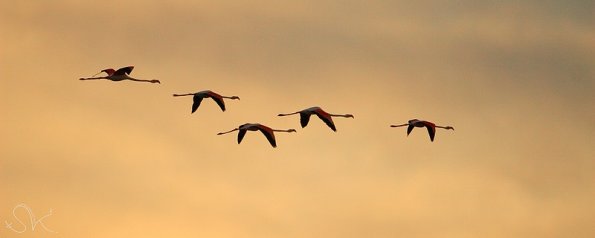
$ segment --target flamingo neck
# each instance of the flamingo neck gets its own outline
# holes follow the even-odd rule
[[[271,131],[278,132],[293,132],[296,131],[292,129],[284,130],[278,130],[274,129]]]
[[[337,117],[342,117],[346,118],[353,117],[352,115],[346,114],[329,114],[330,116]]]

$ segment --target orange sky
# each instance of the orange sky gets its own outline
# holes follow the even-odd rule
[[[595,237],[595,160],[595,93],[595,4],[590,1],[466,1],[240,1],[104,1],[93,3],[74,1],[0,1],[0,190],[0,237],[555,237]],[[338,130],[335,134],[316,118],[303,130],[297,117],[275,117],[279,113],[291,112],[318,105],[331,113],[354,113],[355,119],[335,118]],[[277,135],[278,148],[272,149],[261,134],[248,133],[240,146],[234,135],[215,135],[247,122],[259,122],[277,129],[296,128],[298,133]],[[162,80],[160,85],[130,82],[78,81],[78,77],[88,77],[102,69],[134,65],[133,77]],[[228,101],[224,114],[211,100],[205,100],[196,114],[190,114],[191,98],[173,98],[170,94],[195,92],[206,89],[241,97],[241,101]],[[38,218],[53,210],[42,222],[56,234],[37,227],[18,234],[4,226],[4,220],[18,225],[12,212],[19,203],[26,203]],[[405,128],[389,128],[390,124],[403,123],[412,118],[428,119],[440,125],[453,125],[457,131],[438,130],[435,142],[430,142],[425,129],[416,129],[407,138]],[[22,209],[15,214],[24,221],[28,214]]]

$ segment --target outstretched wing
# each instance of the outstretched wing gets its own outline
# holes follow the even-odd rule
[[[415,127],[411,124],[410,123],[407,129],[407,135],[409,135],[414,128]]]
[[[192,113],[193,113],[197,110],[201,103],[203,99],[203,97],[199,95],[194,95],[193,98]]]
[[[134,67],[135,66],[127,66],[129,67],[124,67],[119,69],[115,71],[114,75],[122,75],[126,74],[130,75],[130,74],[132,71]]]
[[[242,129],[240,129],[238,135],[237,140],[238,144],[240,144],[244,137],[247,131],[248,130]]]
[[[332,117],[326,113],[321,112],[317,111],[315,111],[316,115],[329,127],[334,131],[336,132],[336,128],[333,121],[332,122]]]
[[[274,133],[270,128],[266,128],[261,126],[259,129],[264,135],[267,139],[271,145],[271,146],[275,148],[277,146],[275,138]]]
[[[211,98],[216,102],[223,112],[224,111],[226,110],[224,101],[222,96],[218,94],[211,91],[211,92],[208,93]]]
[[[435,127],[428,125],[426,125],[426,127],[428,131],[431,141],[433,142],[436,130],[435,131]]]
[[[311,114],[309,113],[299,113],[300,115],[300,123],[302,127],[303,128],[307,126],[309,122]]]

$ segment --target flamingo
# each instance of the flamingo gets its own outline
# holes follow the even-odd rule
[[[431,141],[433,142],[436,131],[436,128],[440,128],[448,130],[453,130],[455,129],[451,126],[438,126],[431,122],[422,120],[414,119],[408,121],[408,123],[399,125],[391,125],[391,127],[397,127],[408,126],[407,131],[407,135],[409,135],[415,126],[416,127],[426,127],[428,131]]]
[[[223,96],[209,90],[206,90],[194,93],[180,94],[173,94],[174,97],[185,96],[189,96],[193,95],[193,99],[192,112],[190,113],[194,113],[197,110],[201,103],[204,98],[211,98],[218,104],[222,111],[226,110],[224,101],[223,99],[225,98],[235,100],[235,99],[239,100],[241,99],[237,96]]]
[[[334,131],[336,132],[336,128],[332,119],[332,117],[338,117],[353,118],[355,117],[351,114],[332,114],[328,113],[320,108],[321,107],[313,107],[292,113],[284,114],[278,114],[278,116],[287,116],[296,114],[300,113],[300,121],[302,128],[306,127],[308,125],[310,117],[313,114],[317,115],[324,123]]]
[[[80,78],[80,80],[89,80],[106,79],[114,81],[130,80],[140,82],[160,83],[160,81],[155,79],[151,80],[137,79],[130,77],[129,75],[132,71],[134,67],[135,66],[127,66],[129,67],[124,67],[117,70],[115,70],[111,68],[105,69],[94,75],[90,78]],[[97,77],[93,77],[100,73],[104,72],[108,74],[107,76]]]
[[[229,131],[223,132],[218,133],[217,135],[221,135],[229,133],[234,131],[239,130],[238,136],[237,138],[238,144],[240,144],[245,135],[248,130],[253,131],[261,131],[267,139],[274,149],[277,146],[274,134],[274,132],[286,132],[290,133],[292,132],[296,132],[296,130],[294,129],[281,130],[273,129],[270,128],[261,124],[255,123],[247,123],[242,125],[241,125],[237,128],[235,128]]]

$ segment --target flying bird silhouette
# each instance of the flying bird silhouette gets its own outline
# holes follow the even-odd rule
[[[431,122],[422,120],[414,119],[408,121],[408,123],[399,125],[391,125],[391,127],[397,127],[408,126],[407,131],[407,135],[409,135],[415,126],[416,127],[426,127],[428,131],[431,141],[433,142],[436,131],[436,128],[440,128],[448,130],[454,130],[454,128],[450,126],[438,126]]]
[[[314,114],[318,116],[324,123],[334,131],[336,132],[336,128],[334,123],[332,119],[332,117],[337,117],[354,118],[354,116],[350,114],[332,114],[328,113],[319,107],[313,107],[292,113],[284,114],[278,114],[278,116],[287,116],[297,114],[299,113],[300,117],[300,123],[302,127],[303,128],[307,126],[309,122],[310,118],[311,115]]]
[[[240,98],[237,96],[223,96],[209,90],[205,90],[198,92],[194,93],[180,94],[173,94],[174,97],[185,96],[193,96],[193,102],[192,109],[191,113],[193,113],[197,110],[201,103],[204,98],[211,98],[218,104],[222,111],[225,111],[226,109],[224,101],[224,98],[231,99],[235,100],[235,99],[239,100]]]
[[[291,129],[283,130],[272,129],[266,126],[256,123],[247,123],[242,125],[241,125],[237,128],[233,129],[229,131],[223,132],[218,133],[217,135],[221,135],[229,133],[234,131],[239,130],[237,140],[238,144],[240,144],[245,135],[247,131],[258,131],[262,132],[267,139],[271,145],[271,146],[275,148],[277,146],[274,134],[274,132],[289,132],[287,133],[295,132],[297,131],[295,129]]]
[[[160,81],[155,79],[151,80],[137,79],[129,76],[132,71],[134,67],[135,66],[127,66],[129,67],[124,67],[117,70],[115,70],[111,68],[105,69],[96,74],[89,78],[80,78],[80,80],[90,80],[107,79],[113,81],[117,81],[128,80],[140,82],[160,83]],[[107,73],[107,76],[97,77],[93,77],[103,72]]]

